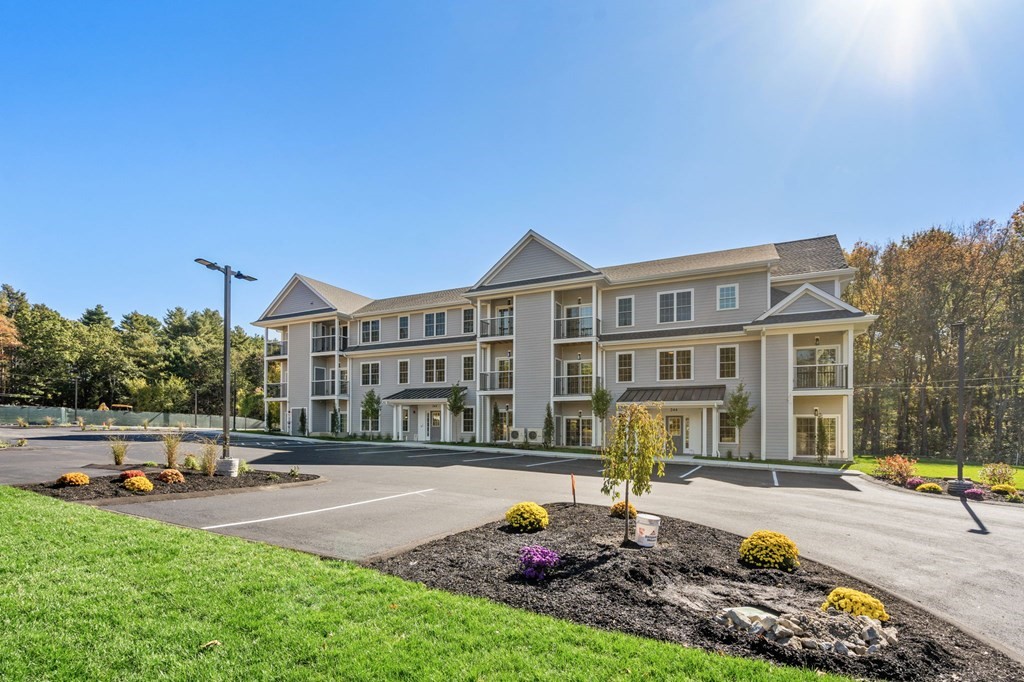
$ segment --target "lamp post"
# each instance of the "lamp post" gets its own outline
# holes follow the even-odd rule
[[[230,459],[230,434],[231,392],[231,369],[230,365],[231,335],[230,310],[231,300],[231,277],[248,281],[255,281],[256,278],[234,270],[228,265],[221,266],[216,263],[200,258],[196,258],[195,262],[209,269],[224,273],[224,386],[222,459]]]
[[[960,321],[950,325],[951,329],[958,333],[958,368],[957,407],[958,411],[957,424],[956,456],[957,462],[957,480],[949,483],[947,489],[950,494],[961,495],[967,490],[974,486],[972,482],[964,480],[963,473],[965,440],[966,436],[965,401],[965,321]]]

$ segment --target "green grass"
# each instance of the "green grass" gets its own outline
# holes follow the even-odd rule
[[[71,504],[0,486],[0,679],[67,680],[530,680],[662,679],[716,681],[807,680],[840,679],[593,629],[512,609],[495,603],[435,591],[344,562],[323,560],[306,554]],[[199,648],[214,639],[221,645]]]
[[[826,464],[822,464],[812,460],[769,459],[765,460],[758,459],[748,460],[746,458],[740,459],[735,458],[731,459],[720,457],[697,455],[692,459],[705,460],[711,460],[727,462],[734,462],[752,465],[780,465],[838,469],[846,469],[851,468],[851,462],[830,462]]]
[[[955,461],[949,460],[918,460],[916,467],[916,476],[935,478],[955,478],[957,474],[957,465]],[[875,457],[871,456],[857,455],[851,468],[870,474],[875,469]],[[976,464],[964,464],[964,476],[979,482],[979,476],[982,465]],[[1014,467],[1016,471],[1015,484],[1019,489],[1024,489],[1024,467]]]

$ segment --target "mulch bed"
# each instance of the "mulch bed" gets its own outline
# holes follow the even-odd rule
[[[132,467],[145,471],[154,488],[150,493],[137,493],[125,489],[119,475],[90,477],[90,484],[83,486],[59,486],[53,481],[41,483],[20,485],[16,487],[67,501],[78,502],[111,498],[135,498],[166,494],[177,494],[263,486],[314,480],[320,476],[300,473],[296,478],[283,473],[259,470],[239,474],[236,478],[224,476],[207,476],[199,472],[182,471],[186,482],[169,484],[156,479],[163,468]]]
[[[623,541],[623,520],[609,517],[607,508],[588,505],[547,504],[551,524],[545,531],[518,535],[501,520],[426,544],[397,556],[371,563],[374,569],[451,592],[492,599],[512,606],[588,625],[728,654],[866,678],[890,680],[1024,680],[1024,666],[916,607],[825,565],[804,559],[795,573],[746,567],[738,562],[740,536],[674,518],[662,517],[658,547],[644,550]],[[712,619],[721,608],[754,606],[779,612],[818,610],[831,590],[837,586],[854,587],[882,599],[900,638],[898,643],[868,656],[853,658],[825,652],[788,649],[761,638],[729,630]],[[520,547],[539,544],[559,552],[563,561],[542,583],[529,583],[517,574],[516,563]]]
[[[980,500],[987,501],[997,502],[1014,506],[1024,508],[1024,504],[1017,502],[1011,502],[1007,496],[997,494],[992,492],[989,486],[977,482],[973,482],[975,487],[984,491],[984,495]],[[916,476],[919,479],[927,483],[937,483],[942,489],[942,495],[948,495],[948,486],[951,481],[956,479],[924,477]],[[897,482],[882,477],[872,476],[874,481],[914,492],[918,492],[913,488],[908,487]],[[924,493],[922,492],[918,494],[925,494],[938,495],[938,493]],[[972,501],[979,501],[972,498],[968,498]]]

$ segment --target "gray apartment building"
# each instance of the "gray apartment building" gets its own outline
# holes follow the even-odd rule
[[[293,276],[255,324],[266,329],[266,407],[279,413],[281,428],[296,434],[304,421],[309,433],[371,433],[409,441],[539,442],[547,405],[552,406],[559,446],[600,447],[603,427],[593,415],[589,398],[597,386],[607,387],[615,403],[656,403],[681,454],[784,459],[815,456],[819,422],[823,422],[832,458],[852,457],[853,342],[876,318],[840,300],[854,274],[835,235],[596,268],[530,230],[472,286],[382,299],[371,298],[297,274]],[[739,434],[725,409],[726,397],[742,382],[757,410]],[[361,412],[362,399],[370,389],[383,399],[378,420]],[[466,411],[455,417],[446,402],[455,385],[465,392]]]

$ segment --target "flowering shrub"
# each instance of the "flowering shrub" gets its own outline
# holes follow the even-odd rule
[[[926,480],[920,477],[911,477],[905,482],[905,487],[912,490],[916,490],[917,487],[927,482]]]
[[[157,477],[160,481],[171,484],[178,483],[185,483],[185,478],[182,473],[175,469],[165,469]]]
[[[992,462],[984,465],[981,469],[979,476],[981,481],[990,485],[996,485],[1001,484],[1013,486],[1016,471],[1011,465],[1001,462]]]
[[[914,476],[917,460],[907,458],[901,455],[892,455],[884,458],[876,458],[875,470],[872,473],[875,477],[890,481],[901,486],[906,484],[909,479]]]
[[[985,496],[985,490],[980,488],[975,487],[967,490],[962,494],[969,499],[977,501],[979,500],[983,500]]]
[[[798,549],[794,542],[783,534],[766,530],[759,530],[743,540],[739,548],[739,553],[742,561],[751,566],[765,568],[773,568],[788,571],[793,571],[799,566],[798,555]]]
[[[1005,484],[997,484],[990,487],[992,493],[1004,496],[1008,496],[1017,492],[1016,486]]]
[[[539,545],[525,546],[520,549],[518,562],[520,574],[528,580],[539,581],[544,579],[547,571],[557,566],[560,560],[559,555],[554,551]]]
[[[885,611],[883,603],[877,599],[865,593],[849,588],[840,587],[833,590],[822,605],[821,610],[826,611],[831,607],[851,614],[855,616],[864,615],[882,621],[888,621],[890,617]]]
[[[138,470],[126,470],[121,472],[119,479],[123,481],[135,477],[145,477],[145,472]]]
[[[151,492],[154,487],[151,481],[144,476],[137,476],[126,479],[123,484],[126,489],[133,492],[146,493]]]
[[[916,487],[915,490],[919,492],[935,494],[942,494],[942,488],[940,484],[934,483],[925,483]]]
[[[547,511],[538,504],[531,502],[521,502],[510,508],[505,515],[506,520],[512,528],[520,532],[531,532],[544,529],[548,526],[549,520]]]
[[[610,516],[621,519],[625,518],[626,508],[626,503],[624,500],[615,503],[610,508]],[[629,518],[636,518],[637,511],[634,505],[631,502],[628,507]]]
[[[84,486],[89,484],[90,480],[87,474],[80,472],[71,472],[63,475],[57,479],[57,485],[66,486]]]

